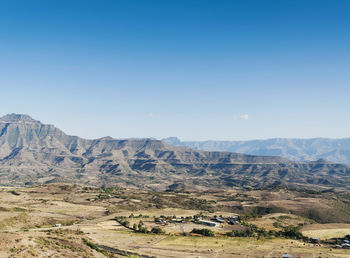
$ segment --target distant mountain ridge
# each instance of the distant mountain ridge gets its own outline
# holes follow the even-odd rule
[[[333,163],[322,160],[314,162],[293,162],[287,159],[275,156],[258,156],[226,152],[215,152],[194,150],[187,147],[176,147],[159,140],[149,139],[126,139],[120,140],[109,137],[92,140],[67,135],[52,125],[46,125],[26,115],[12,114],[0,118],[0,185],[16,186],[56,182],[67,182],[98,186],[107,185],[116,185],[128,187],[145,188],[157,190],[174,189],[183,189],[240,188],[248,188],[265,187],[273,185],[292,185],[314,187],[350,187],[350,167],[346,165]]]
[[[212,140],[204,141],[181,141],[175,137],[171,137],[162,140],[173,146],[186,146],[197,150],[216,151],[237,152],[251,155],[274,156],[279,156],[296,161],[313,161],[321,159],[325,159],[334,162],[345,163],[350,164],[350,138],[336,139],[321,138],[301,139],[276,138],[272,139],[262,140],[236,141],[216,141]]]

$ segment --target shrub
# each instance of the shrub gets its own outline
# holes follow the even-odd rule
[[[165,232],[161,229],[162,228],[157,227],[153,227],[151,230],[152,233],[157,234],[161,234]]]
[[[284,227],[282,231],[282,235],[288,238],[302,239],[303,237],[302,233],[299,232],[299,228],[298,227],[290,226],[286,226],[288,227]]]
[[[192,233],[199,234],[206,236],[210,236],[210,237],[214,236],[214,232],[212,230],[208,229],[194,229],[190,232]]]

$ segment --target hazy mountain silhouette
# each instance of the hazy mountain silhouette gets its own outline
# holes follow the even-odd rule
[[[278,138],[263,140],[235,141],[215,141],[211,140],[205,141],[181,141],[175,137],[171,137],[162,140],[173,146],[185,146],[199,150],[236,152],[252,155],[275,156],[281,156],[296,161],[314,161],[320,159],[325,159],[334,162],[346,163],[350,164],[350,138],[338,139],[319,138],[303,139],[294,139]]]

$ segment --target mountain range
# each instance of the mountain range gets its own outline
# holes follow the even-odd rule
[[[176,189],[248,188],[266,187],[276,185],[288,185],[308,187],[338,187],[345,188],[350,185],[350,166],[342,164],[334,163],[323,160],[308,162],[297,162],[277,156],[264,156],[250,155],[227,152],[195,150],[187,147],[171,146],[163,141],[151,139],[115,139],[108,137],[92,140],[67,135],[52,125],[43,124],[27,115],[15,114],[10,114],[0,118],[0,185],[18,186],[57,182],[66,182],[97,186],[114,185],[125,187],[144,188],[157,190]]]
[[[214,151],[237,152],[251,155],[274,156],[281,156],[296,161],[315,161],[321,159],[325,159],[333,162],[350,164],[350,138],[336,139],[322,138],[300,139],[296,139],[278,138],[262,140],[236,141],[216,141],[212,140],[202,141],[181,141],[175,137],[170,137],[162,140],[165,142],[174,146],[186,146],[198,150]]]

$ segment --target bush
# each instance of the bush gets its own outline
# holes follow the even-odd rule
[[[157,234],[161,234],[165,232],[161,229],[162,228],[157,227],[153,227],[151,230],[152,233]]]
[[[88,246],[92,249],[96,250],[96,251],[101,253],[105,255],[105,256],[109,256],[109,254],[105,251],[101,249],[95,244],[91,242],[87,239],[86,238],[82,238],[82,241]]]
[[[287,238],[302,239],[303,239],[303,237],[302,233],[299,232],[299,227],[289,226],[285,227],[284,227],[282,231],[282,235]]]
[[[148,229],[146,228],[148,227],[143,227],[139,225],[138,231],[136,232],[143,233],[149,233]]]
[[[228,232],[227,235],[233,237],[253,237],[255,235],[253,230],[249,228],[245,228],[247,229],[241,231],[233,230],[232,232]]]
[[[212,230],[208,229],[194,229],[190,232],[192,233],[199,234],[206,236],[210,236],[210,237],[214,236],[214,232]]]

